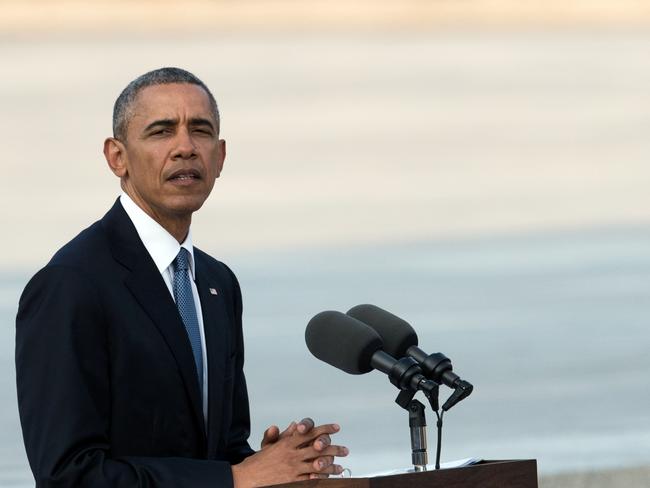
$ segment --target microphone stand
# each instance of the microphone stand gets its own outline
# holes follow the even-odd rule
[[[442,436],[443,414],[457,403],[468,396],[472,391],[472,385],[462,380],[452,373],[449,359],[441,361],[443,372],[454,387],[454,392],[444,404],[440,414],[439,395],[440,377],[433,380],[428,379],[422,374],[422,370],[416,360],[411,357],[405,357],[397,360],[379,350],[371,359],[371,366],[387,374],[392,384],[401,390],[396,399],[396,403],[409,412],[409,425],[411,438],[412,461],[415,471],[426,471],[428,458],[427,449],[425,408],[423,404],[413,399],[417,391],[423,391],[437,417],[437,445],[435,469],[440,469],[440,460]]]
[[[427,471],[428,458],[427,445],[425,406],[420,401],[412,399],[417,391],[411,389],[405,389],[400,392],[396,399],[396,403],[409,412],[409,424],[411,443],[411,451],[412,462],[415,472]],[[425,390],[425,394],[429,401],[433,410],[438,414],[438,395],[439,387],[435,383]],[[439,441],[437,451],[436,469],[439,469],[440,443]]]
[[[427,470],[428,459],[427,446],[425,407],[422,403],[417,400],[412,400],[409,405],[409,422],[411,442],[412,458],[413,467],[416,472]]]

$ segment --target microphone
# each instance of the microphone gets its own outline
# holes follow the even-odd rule
[[[455,390],[451,396],[443,406],[443,410],[448,410],[454,405],[471,394],[473,387],[470,383],[462,379],[453,372],[451,360],[441,353],[428,354],[418,347],[418,340],[416,332],[409,323],[389,312],[371,304],[364,304],[353,307],[346,314],[366,324],[378,334],[383,341],[383,349],[389,354],[395,357],[407,356],[416,360],[426,377],[438,384],[443,384]]]
[[[308,348],[315,357],[329,364],[350,374],[364,374],[376,369],[388,375],[391,382],[401,390],[423,390],[427,398],[434,393],[438,385],[424,376],[416,360],[407,356],[398,360],[383,350],[384,344],[379,334],[366,324],[352,317],[337,311],[324,311],[314,316],[309,322],[305,331],[305,340]]]

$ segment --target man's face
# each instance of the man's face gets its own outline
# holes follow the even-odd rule
[[[127,131],[127,140],[123,142],[122,160],[123,174],[112,170],[121,177],[123,188],[141,208],[159,222],[186,218],[200,208],[210,193],[223,165],[225,154],[225,141],[219,139],[217,126],[207,93],[200,87],[192,84],[166,84],[147,87],[142,90],[135,101]]]

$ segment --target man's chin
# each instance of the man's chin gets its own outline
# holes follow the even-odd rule
[[[173,199],[169,207],[170,211],[175,214],[181,216],[185,216],[193,213],[200,209],[203,205],[206,199],[207,198],[193,197],[181,197]]]

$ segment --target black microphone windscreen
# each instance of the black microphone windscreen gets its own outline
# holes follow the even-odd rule
[[[350,374],[363,374],[372,370],[371,359],[374,353],[382,348],[382,340],[376,332],[365,324],[340,312],[334,311],[326,311],[318,314],[310,320],[305,331],[305,338],[308,349],[314,356],[323,361]]]
[[[415,330],[405,321],[389,312],[371,304],[363,304],[351,308],[346,314],[366,324],[377,332],[383,341],[383,350],[387,353],[396,358],[401,358],[407,355],[406,352],[409,347],[418,345],[418,339]]]

